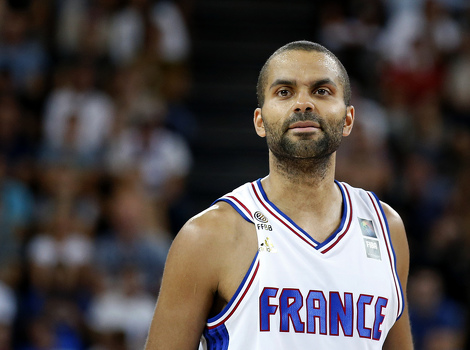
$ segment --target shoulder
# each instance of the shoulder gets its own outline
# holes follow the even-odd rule
[[[252,259],[257,248],[257,240],[253,225],[247,222],[228,204],[224,202],[219,202],[189,220],[176,236],[169,251],[165,267],[160,299],[164,305],[164,300],[178,296],[178,299],[193,300],[194,304],[205,305],[204,320],[205,320],[211,307],[214,295],[219,295],[227,303],[241,280],[239,276],[244,274]]]
[[[197,264],[201,261],[206,268],[219,265],[226,259],[230,253],[236,251],[239,246],[244,244],[243,237],[248,234],[247,222],[241,216],[230,204],[220,201],[210,207],[192,218],[186,223],[177,235],[170,249],[170,255],[179,252],[178,255],[184,254],[185,259],[198,260],[191,262]]]
[[[176,239],[201,242],[203,244],[229,238],[237,234],[239,226],[243,223],[243,219],[230,204],[223,201],[219,201],[207,209],[193,217],[186,223],[178,234]]]
[[[396,238],[398,239],[403,236],[406,238],[406,234],[404,225],[403,221],[397,211],[393,209],[389,204],[379,201],[382,207],[388,223],[390,232],[392,239]]]
[[[409,266],[409,249],[406,231],[403,221],[397,211],[395,210],[389,205],[383,202],[380,202],[387,220],[389,226],[390,236],[393,245],[397,260],[397,267],[399,271],[400,275],[407,275]]]

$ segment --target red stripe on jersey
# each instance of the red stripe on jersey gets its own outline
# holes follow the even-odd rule
[[[252,216],[252,215],[250,211],[244,204],[235,197],[233,196],[227,196],[227,198],[229,198],[237,202],[250,216],[251,218]]]
[[[368,192],[368,195],[373,205],[375,210],[381,226],[382,232],[384,235],[384,239],[386,246],[390,264],[390,266],[394,281],[396,290],[398,305],[397,317],[399,316],[401,308],[400,299],[399,283],[398,283],[394,266],[395,266],[391,255],[391,251],[388,242],[386,235],[386,231],[384,228],[384,224],[381,216],[377,207],[376,202]]]
[[[258,261],[254,272],[248,284],[244,290],[242,295],[239,299],[235,306],[232,309],[230,313],[219,322],[217,324],[210,326],[206,327],[209,329],[212,329],[217,327],[226,322],[232,315],[238,307],[243,299],[250,288],[257,274],[259,267],[259,261]]]
[[[287,224],[277,215],[263,202],[257,192],[255,187],[253,183],[251,184],[254,192],[258,200],[263,206],[266,210],[291,231],[295,234],[305,242],[311,246],[311,247],[316,248],[316,246],[309,241],[304,237],[301,235],[289,225]]]
[[[345,189],[346,196],[348,200],[350,210],[350,214],[348,223],[346,228],[342,234],[327,248],[323,250],[321,250],[321,253],[324,254],[326,253],[334,247],[344,236],[348,231],[352,222],[352,207],[351,198],[349,192],[345,186],[342,187]]]

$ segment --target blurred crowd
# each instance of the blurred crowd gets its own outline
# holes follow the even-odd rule
[[[174,234],[173,226],[185,191],[185,183],[193,161],[190,146],[195,118],[184,103],[190,80],[188,61],[191,45],[184,6],[170,1],[128,0],[62,0],[18,1],[0,1],[0,349],[58,349],[138,349],[143,347],[154,307],[166,254]]]
[[[381,199],[393,206],[403,218],[407,231],[411,253],[411,263],[408,294],[412,328],[417,350],[445,350],[470,349],[470,328],[468,324],[470,307],[470,72],[470,3],[466,1],[436,0],[410,1],[370,1],[337,2],[325,6],[318,35],[320,41],[336,52],[351,74],[353,82],[353,104],[356,108],[356,121],[353,132],[345,141],[338,155],[338,178],[344,179],[354,185],[375,191]]]
[[[191,81],[191,1],[161,0],[0,0],[0,350],[129,350],[143,347],[156,299],[166,253],[184,214],[186,183],[193,160],[191,145],[195,140],[197,120],[186,103]],[[314,17],[318,18],[317,31],[305,39],[317,40],[337,54],[351,75],[357,117],[354,131],[339,153],[337,178],[374,191],[400,213],[406,226],[412,253],[408,297],[416,350],[453,350],[470,348],[468,319],[470,310],[470,171],[470,6],[466,0],[338,0],[325,2]]]

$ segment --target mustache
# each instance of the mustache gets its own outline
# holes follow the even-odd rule
[[[283,126],[287,130],[291,124],[298,122],[309,121],[315,122],[319,124],[322,129],[323,129],[324,121],[322,117],[321,117],[317,114],[313,112],[295,112],[291,114],[291,115],[285,122]]]

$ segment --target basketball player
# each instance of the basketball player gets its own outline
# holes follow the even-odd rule
[[[254,113],[254,127],[259,137],[266,137],[269,150],[270,175],[240,187],[216,201],[210,208],[191,219],[176,237],[168,256],[159,297],[145,349],[218,349],[222,350],[279,349],[385,349],[404,350],[413,349],[405,295],[409,261],[407,241],[402,221],[395,211],[377,199],[374,194],[335,180],[335,155],[343,137],[351,133],[355,116],[354,107],[350,105],[350,90],[349,79],[343,66],[331,52],[316,43],[301,41],[287,44],[272,55],[261,70],[258,83],[259,106]]]

